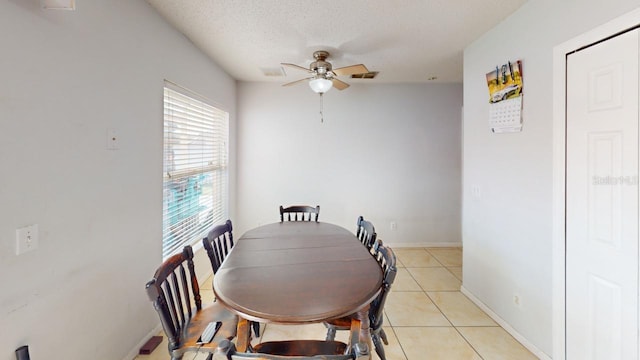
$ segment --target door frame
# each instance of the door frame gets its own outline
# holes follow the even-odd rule
[[[566,360],[565,314],[566,298],[565,294],[566,288],[565,277],[566,259],[566,238],[565,234],[566,222],[565,190],[566,172],[566,58],[568,54],[608,38],[629,29],[636,27],[640,24],[640,7],[596,28],[554,47],[553,54],[553,152],[552,231],[552,286],[553,294],[552,303],[553,307],[552,320],[553,360]]]

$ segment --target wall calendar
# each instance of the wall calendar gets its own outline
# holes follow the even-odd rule
[[[518,60],[500,66],[496,66],[496,69],[486,74],[487,85],[489,90],[489,126],[492,132],[497,133],[521,132],[522,128],[522,107],[523,101],[522,91],[523,87],[522,76],[522,62]]]

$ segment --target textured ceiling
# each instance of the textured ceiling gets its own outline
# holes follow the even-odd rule
[[[285,83],[303,77],[304,73],[286,69],[286,77],[265,76],[263,69],[279,69],[282,61],[307,67],[313,59],[312,55],[315,50],[328,50],[331,54],[329,60],[335,68],[362,63],[371,71],[378,71],[379,75],[374,80],[360,80],[340,78],[350,83],[363,82],[426,82],[437,76],[436,82],[462,82],[462,53],[464,48],[524,4],[526,0],[323,0],[145,0],[157,11],[233,77],[243,81],[277,81]]]

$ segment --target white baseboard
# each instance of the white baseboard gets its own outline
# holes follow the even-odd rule
[[[413,242],[409,243],[401,242],[388,242],[383,240],[384,244],[392,248],[413,248],[436,247],[462,247],[462,242],[423,242],[419,243]]]
[[[514,329],[504,320],[495,313],[476,297],[471,293],[463,286],[461,286],[460,291],[465,295],[475,304],[483,310],[489,316],[495,321],[506,331],[512,336],[526,348],[541,360],[552,360],[549,356],[534,345],[526,338]]]
[[[135,357],[139,354],[139,350],[152,336],[156,336],[162,329],[162,327],[159,321],[155,328],[148,333],[123,359],[124,360],[130,360],[135,359]]]

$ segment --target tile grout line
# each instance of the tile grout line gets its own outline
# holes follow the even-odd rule
[[[455,330],[473,350],[476,354],[482,358],[478,352],[457,329],[450,319],[446,315],[442,310],[431,297],[428,293],[427,290],[422,287],[415,278],[411,272],[407,270],[407,272],[411,277],[418,285],[422,290],[422,291],[432,303],[436,307],[440,313],[447,321],[451,326],[438,326],[444,328],[454,328]],[[446,268],[442,263],[425,248],[424,248],[430,256],[432,256],[436,261],[442,265],[441,267]],[[400,344],[400,340],[398,337],[398,341]],[[449,292],[454,292],[453,290]],[[433,291],[436,292],[438,291]],[[432,328],[434,327],[429,327]],[[394,332],[395,334],[395,329]]]
[[[453,328],[453,325],[446,315],[442,311],[433,301],[429,296],[426,291],[419,283],[410,271],[408,270],[409,268],[405,266],[406,271],[414,282],[418,285],[421,290],[434,305],[440,313],[449,323]],[[406,359],[409,360],[408,356],[405,351],[400,339],[397,334],[393,325],[392,324],[392,329],[400,347]],[[432,255],[426,248],[422,248],[442,266],[438,266],[443,267],[439,260]],[[449,326],[440,326],[444,328],[449,328]],[[421,292],[419,291],[413,291],[416,292]],[[386,316],[386,309],[385,314]],[[402,326],[397,326],[400,327]],[[414,327],[416,326],[411,326]]]
[[[430,300],[434,305],[447,320],[451,325],[456,332],[469,346],[474,352],[477,355],[482,359],[484,359],[478,351],[463,335],[459,330],[458,327],[454,325],[452,321],[446,315],[438,305],[428,293],[427,290],[423,289],[425,294]],[[450,273],[457,279],[457,277],[435,256],[429,252],[427,248],[424,249],[441,264],[443,265],[442,267],[446,269]],[[460,292],[460,290],[456,291],[448,291],[451,292]],[[440,291],[431,291],[435,293]],[[415,279],[414,277],[414,281],[416,281]]]
[[[468,340],[453,323],[446,315],[436,303],[429,295],[425,290],[425,293],[427,296],[434,304],[442,314],[451,324],[454,329],[459,335],[480,358],[485,359],[480,353]],[[443,267],[457,279],[462,282],[448,267],[443,264]],[[438,258],[433,254],[427,250],[428,253],[435,258],[438,262],[442,264]],[[449,291],[452,292],[460,292],[460,290],[455,291]],[[437,290],[432,292],[438,292]]]
[[[480,353],[459,330],[458,327],[453,326],[455,330],[473,350],[481,359],[485,359],[484,358]]]
[[[408,360],[409,360],[408,357],[396,332],[395,327],[390,324],[389,324],[393,333],[393,334],[397,341],[403,354],[405,359]],[[386,315],[386,310],[384,310],[384,316],[388,318],[387,313]],[[375,351],[375,348],[372,350]],[[385,346],[384,343],[383,346]]]
[[[428,290],[425,290],[406,267],[408,275],[421,287],[422,291],[438,310],[451,325],[452,326],[428,326],[432,327],[453,328],[464,341],[472,349],[474,353],[480,357],[480,359],[484,359],[477,350],[458,329],[440,307],[429,295]],[[428,250],[428,248],[424,248],[428,254],[432,257],[441,265],[443,265],[439,267],[445,268],[454,277],[459,280],[462,281],[446,267],[443,263]],[[402,344],[400,344],[400,339],[396,334],[396,339],[398,339],[398,343],[402,349]],[[446,292],[460,292],[460,290],[450,290]],[[442,292],[436,290],[434,292]],[[404,352],[404,347],[402,351]],[[394,331],[395,334],[395,328]]]
[[[430,248],[423,248],[428,254],[438,262],[441,266],[441,267],[445,267],[443,263],[433,254],[428,250]]]

